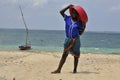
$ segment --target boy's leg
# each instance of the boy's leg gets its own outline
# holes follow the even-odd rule
[[[78,63],[79,58],[74,56],[74,68],[73,73],[77,73],[77,69]]]
[[[53,72],[51,73],[60,73],[63,65],[65,62],[68,55],[67,53],[63,53],[62,56],[61,61],[60,59],[59,65],[57,69],[58,70],[56,70]]]

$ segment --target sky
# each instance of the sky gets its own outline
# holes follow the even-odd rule
[[[87,31],[99,31],[106,32],[104,31],[120,32],[120,0],[0,0],[0,28],[8,28],[23,29],[25,28],[22,20],[20,11],[19,6],[20,5],[21,5],[24,15],[25,20],[29,29],[46,30],[64,30],[65,26],[64,20],[62,16],[59,13],[60,10],[64,7],[70,4],[77,5],[81,5],[85,10],[87,12],[88,18],[89,19],[87,23],[86,30]],[[70,12],[66,11],[66,14],[69,15],[69,13]]]

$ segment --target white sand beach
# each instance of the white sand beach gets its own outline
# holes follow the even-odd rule
[[[73,57],[70,55],[69,55],[63,68],[60,74],[51,74],[51,72],[55,70],[57,67],[62,54],[59,52],[41,52],[23,51],[0,51],[0,80],[120,80],[120,75],[119,77],[120,71],[120,55],[116,55],[108,54],[110,55],[98,54],[93,54],[89,53],[85,54],[81,54],[81,56],[78,67],[78,73],[74,74],[72,73],[73,67]]]

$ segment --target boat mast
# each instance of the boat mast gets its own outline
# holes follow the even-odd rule
[[[22,9],[20,5],[19,4],[19,8],[21,12],[23,22],[25,26],[26,30],[26,47],[28,45],[28,41],[29,37],[28,32],[29,34],[28,28],[25,21]]]

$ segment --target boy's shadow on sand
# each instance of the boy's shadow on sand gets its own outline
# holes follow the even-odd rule
[[[87,71],[84,71],[75,73],[76,74],[101,74],[98,72],[93,72]],[[69,72],[72,73],[74,72]]]

